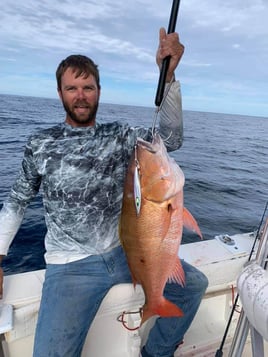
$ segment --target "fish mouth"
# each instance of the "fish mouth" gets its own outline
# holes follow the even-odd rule
[[[152,142],[149,142],[139,137],[137,139],[137,145],[140,146],[145,149],[151,153],[156,153],[159,148],[160,142],[161,142],[161,138],[159,134],[157,133],[156,132],[153,136],[153,138]]]

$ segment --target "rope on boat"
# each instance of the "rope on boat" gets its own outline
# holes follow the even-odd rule
[[[127,321],[125,319],[126,315],[139,314],[139,318],[141,319],[143,314],[142,309],[141,307],[138,311],[132,311],[126,312],[128,311],[123,311],[122,314],[121,314],[117,317],[117,321],[121,323],[122,323],[123,327],[127,329],[129,331],[135,331],[139,329],[140,327],[140,325],[135,327],[130,327],[127,325]]]
[[[237,304],[239,303],[235,303],[235,289],[234,285],[231,286],[232,298],[232,307],[234,307],[235,311],[236,312],[240,314],[241,312],[241,310],[237,308],[241,307]]]

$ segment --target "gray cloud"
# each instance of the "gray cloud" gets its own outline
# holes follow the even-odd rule
[[[40,89],[40,95],[48,94],[52,87],[54,72],[59,61],[70,53],[83,53],[92,57],[99,64],[104,82],[113,81],[120,82],[130,91],[130,83],[135,86],[139,83],[146,93],[152,92],[156,84],[158,72],[155,62],[155,53],[158,41],[158,30],[161,25],[167,27],[172,2],[162,1],[140,0],[129,2],[118,0],[73,1],[67,0],[25,0],[20,3],[14,0],[2,0],[2,10],[0,14],[0,45],[1,55],[0,59],[1,77],[6,79],[6,83],[1,83],[0,91],[13,90],[11,79],[15,76],[29,86],[27,90],[32,94],[33,82],[30,78],[34,73],[46,87],[46,91]],[[266,109],[268,115],[267,98],[263,90],[268,79],[267,61],[268,57],[268,28],[266,24],[268,16],[268,2],[260,0],[251,1],[247,0],[205,0],[201,2],[194,0],[181,1],[177,27],[181,40],[185,46],[185,54],[177,72],[184,88],[184,102],[187,110],[193,108],[208,111],[218,103],[218,111],[233,111],[232,101],[236,101],[237,111],[243,111],[243,97],[251,97],[253,110],[264,115]],[[152,100],[146,95],[144,100]],[[141,99],[137,95],[137,103]]]

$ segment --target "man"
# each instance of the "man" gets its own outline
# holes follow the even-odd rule
[[[132,282],[125,257],[118,238],[118,222],[120,214],[124,179],[127,166],[137,136],[150,140],[151,130],[140,126],[135,128],[117,122],[105,124],[96,123],[96,117],[101,89],[98,68],[91,59],[80,55],[71,55],[61,62],[56,72],[58,93],[66,112],[66,118],[64,123],[42,131],[30,137],[26,146],[21,171],[0,213],[0,254],[6,255],[10,244],[20,226],[26,206],[34,198],[42,184],[47,233],[45,239],[46,252],[45,257],[47,266],[35,336],[34,357],[76,357],[80,356],[88,330],[103,298],[112,286],[119,283]],[[148,341],[141,352],[142,356],[172,356],[194,317],[207,286],[207,279],[203,274],[183,261],[187,284],[183,288],[177,284],[166,284],[165,295],[184,310],[184,318],[159,318],[151,331]],[[180,148],[182,141],[182,115],[179,83],[174,81],[174,72],[179,62],[184,50],[176,33],[167,35],[164,29],[160,29],[160,41],[157,53],[157,62],[160,67],[164,57],[171,56],[166,82],[172,82],[169,92],[161,110],[160,125],[160,134],[167,138],[166,145],[169,151]]]

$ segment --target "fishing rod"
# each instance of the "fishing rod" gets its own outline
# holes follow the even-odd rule
[[[220,347],[216,352],[215,357],[222,357],[223,355],[223,349],[231,323],[239,298],[239,294],[237,292],[236,298],[233,305],[229,318],[224,334]],[[253,253],[254,252],[256,243],[259,238],[260,231],[265,217],[268,206],[268,202],[267,200],[266,204],[259,226],[257,230],[255,239],[249,256],[248,261],[248,262],[251,260]]]
[[[166,78],[169,65],[170,61],[170,56],[166,56],[163,60],[159,77],[158,85],[155,100],[155,104],[158,108],[162,102],[164,91]],[[169,22],[169,24],[167,34],[175,32],[175,30],[177,19],[178,12],[179,8],[180,0],[173,0]]]

